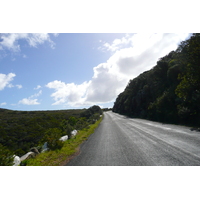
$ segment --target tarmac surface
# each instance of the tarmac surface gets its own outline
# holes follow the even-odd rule
[[[104,112],[104,119],[92,135],[81,145],[79,154],[67,163],[67,166],[200,166],[200,132],[192,130],[188,127],[166,124],[135,118],[130,118],[108,111],[110,112]]]

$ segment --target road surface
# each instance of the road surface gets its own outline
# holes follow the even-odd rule
[[[77,156],[67,163],[68,166],[156,166],[200,166],[200,132],[195,131],[191,131],[189,127],[179,126],[159,123],[141,119],[128,118],[110,111],[108,112],[104,112],[104,119],[96,130],[88,139],[88,140],[81,145],[80,152]]]

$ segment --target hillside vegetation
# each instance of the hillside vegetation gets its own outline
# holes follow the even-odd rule
[[[61,166],[66,165],[68,161],[72,159],[72,158],[80,153],[80,144],[81,144],[86,140],[87,140],[89,136],[93,133],[100,123],[102,121],[103,117],[99,117],[101,118],[98,120],[93,124],[79,131],[78,132],[76,136],[64,142],[62,148],[54,150],[46,151],[37,155],[36,157],[28,159],[23,161],[20,165],[25,166],[23,165],[30,166]]]
[[[62,141],[58,139],[64,135],[68,135],[69,140],[70,139],[72,129],[81,130],[89,126],[89,124],[93,124],[97,120],[98,120],[102,112],[101,108],[98,106],[93,106],[88,109],[67,110],[47,111],[16,111],[4,109],[0,109],[0,165],[13,165],[13,156],[14,154],[20,157],[28,152],[32,147],[36,147],[40,151],[42,146],[44,142],[48,142],[48,148],[52,150],[61,149],[63,145]]]
[[[124,91],[117,98],[114,104],[113,111],[122,114],[133,117],[143,118],[162,122],[180,124],[196,126],[200,126],[200,34],[192,34],[192,36],[187,40],[181,42],[176,51],[173,51],[164,57],[159,59],[156,65],[152,69],[141,74],[137,77],[130,81]]]

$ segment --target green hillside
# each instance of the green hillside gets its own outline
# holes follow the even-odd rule
[[[12,157],[10,164],[8,161],[8,158],[14,155],[21,156],[27,153],[33,147],[41,148],[44,142],[48,141],[49,147],[53,150],[59,148],[61,148],[63,144],[58,139],[64,135],[68,135],[69,139],[70,137],[71,131],[75,129],[80,130],[94,123],[99,117],[102,113],[101,107],[97,106],[93,106],[87,109],[62,110],[48,111],[17,111],[4,109],[0,109],[0,165],[12,165],[13,159]]]
[[[181,42],[176,51],[173,51],[164,57],[159,59],[156,65],[152,69],[141,74],[137,77],[131,80],[123,92],[119,94],[114,104],[113,111],[114,112],[133,117],[143,118],[163,122],[199,126],[200,124],[200,34],[194,34],[187,40]]]

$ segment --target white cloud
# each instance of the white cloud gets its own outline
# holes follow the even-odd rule
[[[19,104],[30,105],[36,105],[40,104],[38,101],[38,99],[35,99],[25,98],[21,100],[20,99]]]
[[[4,103],[0,103],[0,106],[3,106],[7,104],[6,102],[2,102]]]
[[[0,90],[2,90],[6,87],[10,88],[17,87],[19,89],[23,88],[22,87],[22,85],[14,85],[11,83],[9,82],[13,81],[13,79],[16,75],[13,73],[11,73],[7,74],[9,75],[3,74],[0,73]]]
[[[67,101],[70,105],[75,106],[76,103],[82,104],[83,101],[84,103],[85,94],[90,83],[91,82],[85,82],[79,85],[77,85],[73,83],[66,84],[66,83],[57,80],[50,82],[45,86],[51,89],[53,89],[56,91],[50,96],[54,98],[55,103],[53,103],[53,105],[57,105],[66,103]]]
[[[100,103],[104,103],[108,102],[113,101],[120,91],[124,88],[126,83],[123,83],[126,81],[123,76],[116,71],[114,70],[114,66],[108,61],[107,63],[103,63],[94,68],[94,75],[87,89],[86,101],[90,104]]]
[[[41,88],[40,84],[39,86],[38,84],[36,88],[33,89],[36,90],[37,90]]]
[[[7,85],[8,88],[13,88],[14,86],[14,85],[10,83],[10,84]]]
[[[6,86],[10,87],[14,86],[10,83],[16,75],[13,73],[9,73],[8,75],[4,74],[1,74],[0,72],[0,90],[3,90]]]
[[[45,43],[43,42],[47,42],[50,44],[51,48],[53,48],[55,47],[55,43],[51,40],[50,35],[47,33],[2,33],[0,36],[0,50],[2,50],[6,49],[11,50],[15,52],[19,52],[20,50],[20,46],[18,42],[20,40],[26,40],[31,47],[36,47],[39,45]],[[56,35],[54,34],[54,36],[58,36]],[[25,55],[22,56],[26,57]]]
[[[98,49],[100,49],[114,52],[115,51],[120,49],[123,48],[127,47],[128,44],[129,46],[131,42],[131,38],[127,33],[125,36],[120,39],[118,38],[114,40],[113,40],[112,44],[110,44],[106,42],[104,42],[103,46]],[[102,42],[101,39],[100,42]]]
[[[16,88],[20,89],[22,88],[22,85],[14,85],[10,83],[10,84],[7,85],[8,88],[18,87]]]
[[[40,96],[42,94],[42,90],[39,91],[39,92],[31,96],[30,98],[32,98]]]
[[[67,104],[71,106],[82,106],[107,103],[114,101],[119,93],[123,91],[127,84],[129,80],[134,78],[143,72],[150,69],[155,66],[158,59],[166,55],[171,51],[176,49],[180,41],[185,40],[189,34],[162,34],[141,34],[127,35],[120,39],[115,39],[111,44],[107,43],[104,43],[102,49],[112,51],[113,55],[104,63],[102,63],[97,66],[93,68],[94,74],[91,80],[78,85],[74,83],[66,83],[56,80],[49,83],[45,86],[56,91],[51,95],[54,101],[53,105]]]
[[[22,88],[22,85],[16,85],[17,88],[20,89]]]
[[[58,37],[59,33],[51,33],[56,37]]]
[[[41,95],[42,94],[42,90],[39,91],[39,92],[35,94],[30,96],[31,97],[25,98],[24,98],[18,102],[18,104],[31,105],[38,105],[41,103],[39,103],[37,98],[34,97],[37,97]],[[34,98],[35,98],[36,99],[32,99]]]
[[[37,47],[38,44],[42,44],[46,41],[50,43],[51,48],[54,48],[55,43],[51,40],[49,34],[43,33],[36,33],[38,34],[34,33],[36,34],[30,34],[32,35],[26,38],[26,39],[28,42],[30,46]]]
[[[171,51],[176,49],[179,42],[185,39],[189,34],[135,34],[131,36],[128,35],[121,40],[120,44],[131,44],[131,47],[122,48],[114,52],[114,53],[107,62],[107,64],[110,64],[114,69],[113,73],[117,73],[123,75],[124,75],[128,78],[133,78],[138,75],[144,71],[148,70],[154,66],[160,57],[164,56]],[[115,46],[116,42],[115,43],[115,39],[110,46]]]

